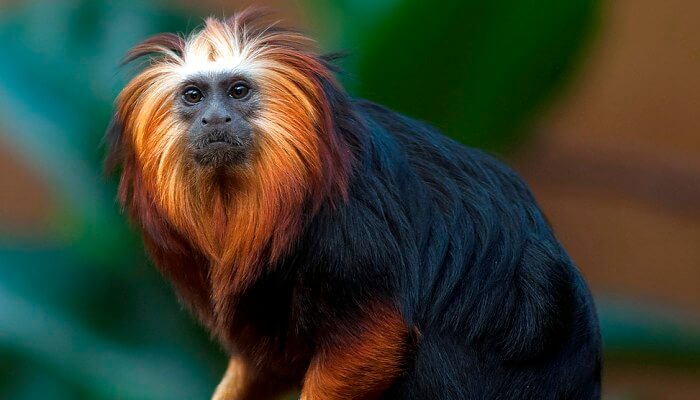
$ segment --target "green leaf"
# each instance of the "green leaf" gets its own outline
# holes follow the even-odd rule
[[[568,76],[579,53],[594,27],[598,9],[598,0],[532,0],[481,1],[477,0],[447,0],[439,3],[420,1],[335,1],[326,6],[328,15],[335,15],[343,33],[340,45],[350,50],[348,84],[354,93],[391,107],[410,116],[432,123],[449,135],[471,145],[502,151],[512,146],[526,130],[533,115]]]

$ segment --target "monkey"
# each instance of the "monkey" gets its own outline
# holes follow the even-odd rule
[[[207,18],[203,27],[185,36],[167,32],[147,39],[128,51],[124,63],[145,63],[118,96],[107,134],[106,170],[119,173],[118,200],[141,235],[148,255],[182,301],[230,357],[227,371],[212,398],[216,400],[276,399],[297,392],[302,400],[379,399],[598,399],[600,395],[601,341],[594,302],[583,277],[558,240],[523,179],[495,157],[452,140],[433,127],[366,100],[353,98],[339,84],[334,57],[321,54],[312,40],[299,31],[272,23],[266,13],[249,8],[227,19]],[[417,93],[430,102],[430,84],[415,82]]]

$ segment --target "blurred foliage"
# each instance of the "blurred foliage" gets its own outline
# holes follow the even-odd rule
[[[36,242],[0,247],[0,399],[183,399],[208,398],[226,362],[207,337],[179,307],[169,288],[147,263],[137,236],[129,228],[114,201],[114,182],[105,183],[101,171],[101,139],[111,113],[112,101],[129,75],[118,70],[119,61],[128,48],[152,33],[186,29],[189,19],[146,1],[28,1],[4,10],[0,20],[0,37],[7,62],[0,63],[0,130],[3,142],[17,149],[28,164],[44,178],[58,204],[46,236]]]
[[[133,71],[119,71],[117,64],[127,49],[150,34],[163,31],[186,31],[197,26],[202,19],[172,11],[161,1],[32,0],[0,10],[0,37],[5,62],[0,63],[0,135],[48,184],[57,205],[45,237],[19,243],[11,238],[0,238],[0,399],[206,399],[224,369],[224,357],[177,304],[167,285],[147,262],[138,238],[127,225],[114,202],[115,182],[101,178],[101,137],[109,119],[113,99]],[[509,0],[487,2],[471,0],[434,3],[413,1],[328,0],[307,2],[327,50],[347,49],[345,82],[352,92],[434,123],[459,140],[502,152],[522,137],[532,116],[565,79],[595,23],[597,1]],[[700,357],[700,338],[682,322],[650,314],[633,307],[604,303],[601,314],[608,353],[612,361],[669,363],[697,368]]]
[[[597,22],[599,2],[595,0],[505,0],[493,1],[471,0],[443,0],[438,3],[427,1],[337,1],[329,2],[335,5],[336,26],[341,23],[340,41],[343,47],[352,50],[347,67],[356,79],[349,79],[348,85],[357,94],[394,108],[410,116],[428,121],[449,135],[468,144],[498,152],[510,149],[526,131],[530,118],[551,96],[568,75]]]

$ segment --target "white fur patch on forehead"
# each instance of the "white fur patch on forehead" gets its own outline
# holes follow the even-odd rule
[[[242,58],[232,58],[213,61],[203,61],[199,60],[190,62],[185,62],[179,70],[182,79],[185,80],[194,76],[205,74],[205,75],[224,74],[250,73]]]
[[[194,78],[198,78],[203,76],[208,77],[214,77],[218,75],[237,76],[247,77],[254,79],[265,74],[264,70],[266,63],[256,60],[251,60],[244,58],[234,58],[211,61],[206,61],[198,63],[186,63],[177,69],[180,82],[185,82]]]
[[[220,21],[210,18],[202,31],[192,34],[186,42],[182,56],[181,75],[185,77],[203,73],[250,72],[255,53],[255,39],[247,36],[245,30],[235,29]]]

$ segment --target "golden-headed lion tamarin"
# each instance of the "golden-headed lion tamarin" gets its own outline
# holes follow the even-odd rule
[[[208,19],[203,29],[184,38],[174,34],[160,34],[136,46],[127,57],[127,62],[149,56],[151,61],[120,93],[108,137],[107,168],[122,168],[118,197],[142,232],[146,248],[163,275],[171,281],[181,298],[232,356],[229,367],[214,399],[271,399],[298,389],[302,399],[593,399],[599,397],[600,343],[594,306],[584,282],[555,237],[525,185],[515,174],[491,157],[451,141],[428,126],[368,102],[349,98],[336,83],[329,59],[317,54],[310,40],[298,32],[269,24],[256,11],[246,11],[226,20]]]

